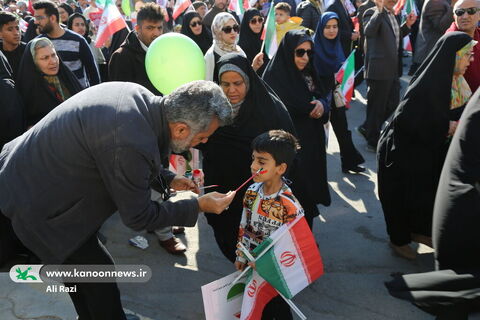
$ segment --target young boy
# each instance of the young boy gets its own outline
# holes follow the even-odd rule
[[[253,154],[251,168],[252,174],[261,169],[266,172],[258,175],[254,178],[255,183],[250,186],[246,192],[243,203],[243,211],[239,231],[238,242],[247,248],[250,252],[282,225],[295,219],[297,215],[303,215],[303,209],[285,182],[283,176],[292,163],[299,148],[299,144],[294,136],[282,130],[272,130],[256,137],[252,143]],[[292,319],[288,304],[280,297],[276,297],[267,304],[263,312],[262,319]],[[236,270],[243,270],[247,261],[241,251],[237,249],[237,258],[235,264]]]
[[[291,11],[291,7],[288,3],[284,2],[279,2],[274,6],[275,14],[276,29],[277,39],[277,44],[279,44],[287,32],[291,30],[298,29],[304,29],[301,25],[301,18],[300,22],[292,20],[290,16]]]
[[[0,37],[2,40],[0,47],[0,49],[6,57],[12,69],[14,78],[18,70],[19,64],[24,52],[26,45],[25,43],[21,42],[21,34],[19,26],[19,18],[11,12],[6,12],[0,11]]]

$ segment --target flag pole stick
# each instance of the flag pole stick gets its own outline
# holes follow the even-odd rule
[[[238,282],[244,275],[247,271],[251,269],[250,265],[249,267],[248,265],[242,272],[242,273],[233,280],[231,284],[232,286]]]
[[[277,292],[285,301],[300,318],[301,320],[305,320],[307,319],[306,317],[294,303],[289,299],[288,299],[277,290]]]

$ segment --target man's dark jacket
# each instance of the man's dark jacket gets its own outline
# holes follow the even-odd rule
[[[170,140],[169,127],[162,108],[163,100],[137,84],[130,83],[108,82],[84,90],[58,106],[26,133],[5,145],[0,154],[0,210],[9,218],[19,239],[45,263],[61,263],[95,233],[110,216],[118,210],[124,224],[135,230],[153,230],[161,227],[175,225],[195,226],[198,215],[198,201],[194,199],[159,203],[151,201],[151,187],[162,173],[169,185],[175,174],[163,169],[161,163],[169,156]]]
[[[111,56],[109,64],[109,79],[112,81],[127,81],[136,83],[142,85],[156,95],[162,95],[153,85],[150,81],[147,75],[145,64],[146,51],[142,47],[135,31],[131,31],[122,45]]]

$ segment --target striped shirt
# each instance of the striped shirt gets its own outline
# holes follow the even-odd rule
[[[56,38],[52,38],[45,34],[38,36],[41,37],[46,37],[51,40],[58,55],[66,66],[73,72],[81,84],[84,88],[95,85],[100,83],[100,78],[93,54],[88,44],[84,38],[78,34],[68,29],[64,29],[65,33],[60,37]]]

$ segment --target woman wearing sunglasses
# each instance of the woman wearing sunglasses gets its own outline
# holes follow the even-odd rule
[[[222,56],[228,53],[237,53],[246,57],[245,53],[237,44],[239,31],[240,29],[238,24],[234,17],[229,13],[224,12],[216,15],[212,24],[213,44],[205,54],[206,70],[206,79],[218,83],[218,69],[217,62]]]
[[[183,22],[181,30],[181,33],[187,36],[193,40],[199,46],[204,56],[212,44],[212,36],[209,30],[203,26],[202,21],[200,14],[195,11],[189,11],[184,14],[183,18]]]
[[[263,30],[264,24],[264,19],[260,11],[254,8],[249,8],[244,14],[240,29],[239,45],[244,51],[249,61],[253,64],[254,58],[259,54],[262,45],[261,34]],[[265,53],[263,56],[263,63],[262,67],[257,70],[257,74],[261,75],[263,72],[269,60],[267,55]]]
[[[339,31],[338,24],[339,17],[336,13],[326,11],[320,18],[315,35],[315,42],[314,47],[315,55],[314,66],[319,77],[329,91],[330,96],[336,85],[334,74],[338,71],[345,60],[345,57],[340,40],[338,36]],[[335,99],[331,98],[330,120],[339,144],[342,170],[345,174],[351,172],[357,173],[365,171],[364,167],[358,165],[364,163],[364,159],[354,146],[351,135],[351,131],[348,130],[348,124],[345,112],[346,112],[345,106],[335,106]]]
[[[301,185],[294,183],[293,187],[297,196],[305,211],[305,217],[312,228],[313,218],[320,215],[316,204],[320,203],[328,207],[331,201],[327,182],[326,161],[326,137],[323,125],[328,121],[329,113],[329,106],[325,98],[328,92],[318,79],[312,63],[313,55],[313,40],[306,30],[290,30],[282,40],[275,55],[268,64],[262,78],[278,95],[287,108],[294,124],[301,147],[299,155],[302,164],[295,172],[294,181],[301,181]]]

